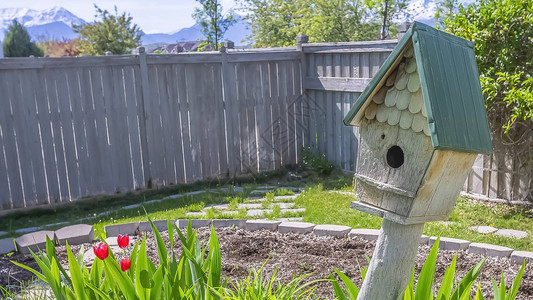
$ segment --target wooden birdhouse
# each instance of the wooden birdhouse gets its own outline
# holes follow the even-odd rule
[[[474,52],[473,43],[435,29],[416,21],[406,33],[344,119],[345,125],[360,126],[360,137],[356,173],[356,194],[360,201],[352,203],[352,207],[403,224],[413,224],[447,219],[478,153],[488,154],[493,151]]]

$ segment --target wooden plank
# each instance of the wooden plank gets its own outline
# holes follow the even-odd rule
[[[29,82],[27,81],[22,81],[20,71],[14,71],[9,73],[13,79],[12,84],[9,90],[12,99],[13,118],[15,130],[19,160],[22,184],[24,191],[25,208],[31,206],[38,204],[34,182],[33,163],[32,157],[35,153],[33,142],[29,116],[30,105],[29,103],[33,97],[29,95],[29,91],[22,86],[22,82]]]
[[[375,76],[379,69],[381,65],[380,60],[381,55],[382,57],[382,53],[370,53],[370,76],[373,77]]]
[[[39,120],[39,126],[43,153],[44,165],[48,190],[49,203],[56,203],[61,202],[60,184],[59,182],[55,154],[53,137],[50,114],[50,94],[47,85],[46,80],[50,72],[48,71],[39,70],[34,72],[33,73],[33,81],[37,86],[37,90],[41,91],[36,97],[37,113]]]
[[[96,67],[90,69],[90,82],[93,99],[94,111],[95,135],[93,148],[96,154],[100,156],[100,160],[91,162],[99,165],[97,169],[100,172],[98,176],[103,193],[108,194],[115,192],[115,179],[112,166],[115,162],[112,162],[113,157],[111,152],[112,148],[109,142],[108,121],[108,112],[110,109],[110,95],[106,94],[111,92],[109,91],[105,92],[102,73],[107,72],[108,68]]]
[[[274,160],[273,156],[274,152],[272,141],[272,131],[271,108],[271,101],[269,83],[269,66],[267,62],[263,62],[259,64],[260,76],[257,81],[258,91],[258,99],[256,111],[257,113],[256,118],[258,136],[259,168],[260,171],[273,170],[274,166],[273,164]]]
[[[462,186],[466,178],[477,155],[475,154],[456,152],[453,151],[447,163],[443,169],[438,185],[435,189],[431,201],[425,216],[437,215],[449,215],[451,212],[459,195]],[[435,153],[436,155],[434,159],[441,157],[440,151],[436,150]],[[418,201],[418,195],[414,202]]]
[[[151,188],[151,177],[150,156],[148,143],[147,120],[147,110],[149,110],[150,92],[150,85],[148,75],[148,69],[146,61],[146,51],[140,51],[139,56],[139,76],[136,76],[136,89],[138,96],[138,117],[141,146],[144,177],[144,185]]]
[[[183,170],[185,183],[190,183],[194,181],[193,162],[190,139],[189,114],[188,91],[185,72],[186,72],[185,65],[175,65],[177,76],[177,84],[179,104],[180,130],[181,145],[183,156]]]
[[[226,130],[224,116],[224,106],[223,91],[222,74],[223,70],[221,65],[214,65],[213,74],[214,87],[212,91],[214,103],[215,119],[213,123],[215,127],[217,133],[217,137],[215,145],[217,155],[218,159],[218,164],[217,168],[218,172],[218,178],[223,178],[227,177],[228,164],[227,163],[226,136],[227,135]]]
[[[145,105],[147,116],[147,130],[148,138],[147,142],[150,155],[150,168],[152,183],[153,187],[160,186],[163,184],[164,165],[163,156],[159,154],[163,152],[162,131],[160,117],[161,117],[160,108],[159,88],[157,66],[153,65],[148,67],[148,76],[150,80],[149,82],[150,100]]]
[[[286,103],[287,117],[287,136],[288,158],[288,163],[293,166],[296,162],[296,153],[295,144],[296,140],[295,133],[296,128],[295,119],[294,101],[298,100],[297,99],[294,92],[295,80],[295,74],[294,76],[295,67],[293,63],[287,63],[288,76],[288,80],[287,85],[288,86]]]
[[[146,57],[146,61],[148,65],[156,65],[179,64],[193,64],[216,63],[221,63],[221,57],[219,53],[215,52],[200,52],[194,53],[190,53],[170,54],[148,54]]]
[[[99,162],[103,159],[98,146],[95,124],[95,119],[94,102],[90,74],[90,70],[86,68],[79,70],[80,93],[80,97],[73,100],[78,102],[81,107],[81,112],[83,116],[84,123],[83,132],[85,138],[84,153],[86,153],[85,165],[83,167],[85,170],[86,176],[90,178],[90,181],[84,183],[86,184],[91,183],[91,185],[87,187],[87,195],[95,195],[103,193],[103,183],[100,175],[103,171],[98,167],[100,166]]]
[[[170,125],[172,132],[172,143],[173,151],[172,151],[174,166],[176,174],[176,183],[186,183],[183,148],[182,143],[182,135],[180,103],[179,90],[179,79],[178,75],[179,69],[179,65],[173,64],[169,70],[170,78],[169,84],[170,100],[169,104],[172,118],[172,122]]]
[[[370,68],[370,54],[367,52],[365,52],[360,54],[360,77],[365,78],[369,78],[371,77]]]
[[[284,63],[278,63],[278,72],[279,80],[278,84],[279,92],[279,138],[280,142],[281,162],[282,165],[286,165],[290,164],[289,150],[288,129],[288,116],[287,107],[289,82],[289,68],[288,64]]]
[[[16,151],[16,144],[13,130],[11,109],[6,109],[11,107],[9,94],[6,91],[11,83],[5,71],[0,71],[0,90],[5,91],[0,97],[0,106],[6,108],[0,110],[0,202],[2,205],[2,209],[8,209],[23,206],[22,189],[18,165],[18,159]]]
[[[361,93],[366,87],[371,79],[367,78],[355,78],[341,77],[337,78],[331,77],[307,77],[305,80],[305,89],[314,90],[338,91],[345,92],[356,92]]]
[[[258,149],[257,138],[256,107],[258,100],[257,79],[260,78],[260,72],[259,65],[252,63],[244,64],[246,80],[245,88],[246,90],[245,106],[248,123],[248,140],[249,162],[249,167],[251,172],[258,172]]]
[[[49,198],[46,174],[44,168],[44,161],[39,122],[37,114],[37,106],[36,102],[41,100],[44,90],[42,90],[36,81],[35,83],[36,77],[35,70],[24,70],[20,72],[20,81],[25,108],[27,123],[29,132],[31,152],[31,159],[35,197],[35,204],[49,204]],[[27,82],[35,82],[34,86],[28,90],[21,85]]]
[[[204,126],[205,130],[202,137],[202,152],[204,156],[202,160],[206,164],[206,173],[204,174],[204,178],[217,178],[220,172],[219,169],[219,161],[217,145],[217,141],[220,137],[218,133],[216,114],[217,113],[215,108],[216,104],[217,93],[215,93],[215,86],[214,65],[208,64],[203,65],[202,73],[204,73],[203,80],[203,86],[209,86],[213,88],[203,90],[204,94],[202,98],[202,104],[203,108],[202,111],[205,115],[201,117],[197,116],[198,120],[207,117],[210,121]],[[211,133],[215,133],[215,136],[212,136]]]
[[[177,182],[176,173],[174,167],[173,151],[172,146],[172,135],[174,134],[172,126],[172,122],[170,110],[170,97],[168,88],[170,79],[169,68],[171,67],[167,65],[157,65],[157,78],[159,94],[161,132],[162,136],[161,143],[161,152],[157,152],[162,156],[162,166],[163,168],[160,173],[162,177],[160,179],[163,186],[176,183]]]
[[[83,110],[83,107],[81,91],[81,85],[79,75],[79,69],[66,69],[69,103],[71,108],[73,132],[75,145],[77,168],[80,180],[79,185],[80,193],[80,197],[89,196],[93,188],[94,180],[91,175],[90,168],[91,164],[89,160],[87,149],[87,143],[85,133],[85,114]]]
[[[197,66],[192,64],[187,64],[185,68],[185,73],[187,77],[187,91],[189,107],[189,114],[191,127],[190,128],[190,136],[192,159],[193,180],[201,180],[203,177],[201,161],[201,154],[200,141],[201,131],[203,128],[203,124],[198,121],[201,114],[201,105],[198,93],[201,89],[201,87],[197,85],[201,82],[200,79],[204,75],[197,71]]]
[[[259,53],[235,52],[230,52],[228,56],[228,62],[233,62],[237,63],[241,62],[246,63],[266,61],[295,61],[300,59],[300,51],[290,50],[292,51],[280,51]]]
[[[129,139],[129,149],[131,160],[131,166],[133,185],[133,189],[138,189],[145,186],[141,149],[141,143],[138,122],[138,100],[136,90],[136,75],[138,75],[138,67],[130,66],[123,68],[124,76],[124,83],[126,112],[126,122]]]
[[[342,127],[345,127],[341,119],[345,116],[342,113],[342,101],[343,93],[339,92],[334,92],[334,111],[333,122],[332,124],[334,128],[335,148],[335,161],[337,165],[342,168],[343,161],[342,157],[342,153],[344,146],[342,138]]]
[[[234,138],[236,128],[234,128],[234,124],[235,124],[233,116],[235,108],[235,86],[234,65],[227,62],[227,52],[222,52],[221,76],[223,92],[222,91],[224,114],[224,120],[226,131],[226,150],[227,168],[228,176],[233,176],[237,170],[236,165],[235,144],[236,142]]]
[[[274,62],[269,62],[269,74],[270,94],[272,99],[271,110],[271,120],[272,136],[271,145],[273,145],[274,164],[274,168],[279,168],[281,165],[282,152],[280,138],[280,125],[279,121],[280,107],[280,100],[279,79],[280,79],[278,75],[279,71],[279,67],[278,63]]]
[[[132,55],[118,55],[116,56],[100,56],[78,57],[45,58],[9,58],[3,59],[0,65],[0,69],[10,70],[13,69],[44,69],[51,68],[49,69],[66,68],[77,68],[101,66],[115,66],[130,65],[136,62],[136,56]]]
[[[470,193],[478,194],[482,195],[483,193],[483,155],[478,155],[473,165],[471,175],[471,184],[468,191]]]
[[[295,163],[301,163],[301,157],[300,151],[306,143],[305,138],[307,134],[306,133],[308,130],[308,125],[304,118],[306,109],[305,108],[305,98],[303,95],[302,69],[301,62],[297,62],[299,63],[294,63],[294,87],[295,85],[294,94],[294,99],[293,103],[295,103],[294,107],[295,115],[295,128],[296,132],[295,134],[296,142],[294,146],[296,153],[296,159]]]
[[[360,65],[360,54],[358,53],[352,53],[350,59],[350,66],[351,64],[350,73],[350,77],[357,78],[361,78]]]

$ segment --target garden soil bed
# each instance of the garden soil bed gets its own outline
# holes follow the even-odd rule
[[[361,281],[359,265],[367,266],[365,255],[371,256],[376,243],[357,239],[339,239],[328,237],[318,237],[311,235],[281,234],[264,231],[250,232],[241,229],[226,229],[217,229],[217,234],[221,245],[222,257],[222,273],[231,281],[244,279],[252,268],[258,269],[266,262],[264,270],[267,274],[271,274],[278,267],[278,275],[281,280],[287,282],[295,276],[311,273],[309,280],[327,278],[334,267],[345,273],[361,287]],[[506,279],[507,289],[519,270],[519,266],[511,263],[508,259],[500,258],[488,258],[478,279],[485,297],[492,299],[491,277],[499,281],[502,271]],[[10,285],[16,285],[20,280],[32,280],[32,274],[13,265],[8,261],[13,260],[37,268],[36,264],[31,257],[16,254],[10,257],[0,257],[0,285],[4,287]],[[457,273],[461,277],[478,262],[484,257],[467,253],[459,250],[457,261]],[[527,265],[517,299],[533,299],[533,264]],[[441,282],[446,268],[451,262],[455,252],[440,250],[436,269],[437,277],[437,282]],[[333,298],[331,282],[320,282],[316,291],[317,295],[322,297]],[[428,245],[420,245],[417,258],[415,275],[419,273],[429,250]],[[149,256],[153,261],[157,261],[157,253],[155,243],[149,232],[148,241]],[[198,232],[199,239],[205,246],[209,238],[209,230],[201,228]],[[62,264],[66,266],[66,258],[64,247],[58,247],[57,251]],[[163,231],[162,236],[168,242],[168,235]],[[80,246],[74,246],[72,251],[77,252]],[[175,251],[180,252],[179,244]]]

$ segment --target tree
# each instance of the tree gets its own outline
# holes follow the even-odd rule
[[[295,44],[295,39],[298,34],[308,34],[310,42],[341,42],[367,40],[374,40],[381,37],[388,38],[394,35],[396,28],[390,24],[390,20],[395,18],[406,6],[406,0],[275,0],[242,0],[243,10],[247,12],[246,19],[249,21],[252,33],[248,38],[253,42],[255,47],[276,47],[291,46]],[[379,28],[384,28],[381,34]]]
[[[95,5],[96,13],[95,17],[101,19],[91,24],[89,23],[78,25],[73,24],[74,32],[79,33],[81,42],[80,49],[81,53],[89,55],[104,55],[108,50],[115,54],[129,54],[134,49],[140,45],[140,41],[142,34],[141,30],[137,25],[132,23],[132,17],[125,13],[119,14],[115,5],[115,14],[110,14],[107,10],[103,10]]]
[[[377,21],[381,24],[381,28],[380,39],[384,40],[389,38],[395,35],[397,29],[393,25],[391,21],[395,19],[402,14],[405,10],[407,6],[407,0],[367,0],[367,6],[374,12],[373,15],[376,21]]]
[[[218,51],[219,43],[223,38],[228,28],[234,24],[235,20],[231,11],[223,17],[222,12],[222,7],[219,0],[195,0],[202,5],[202,8],[195,8],[193,15],[193,17],[202,27],[201,31],[209,45],[216,50]]]
[[[459,9],[457,14],[452,13],[443,19],[444,29],[456,35],[472,41],[476,48],[476,56],[483,90],[489,116],[495,128],[504,126],[506,133],[522,121],[531,121],[533,117],[533,6],[533,0],[480,0],[467,6],[459,5]]]
[[[454,15],[456,12],[458,5],[459,5],[458,0],[441,0],[436,3],[436,8],[435,14],[434,16],[438,27],[444,27],[444,20],[449,17]]]
[[[51,40],[39,42],[38,45],[43,51],[45,55],[51,57],[74,56],[78,56],[81,54],[80,47],[80,39],[64,39],[62,40]]]
[[[26,29],[18,21],[14,20],[11,25],[10,25],[6,34],[5,39],[3,43],[3,51],[5,57],[27,57],[31,55],[36,56],[43,56],[43,51],[37,47],[37,45],[31,41],[30,37]]]

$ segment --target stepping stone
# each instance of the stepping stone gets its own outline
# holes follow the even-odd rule
[[[69,245],[76,245],[86,243],[91,243],[94,239],[94,230],[93,226],[85,224],[76,224],[78,225],[73,225],[65,227],[55,231],[55,237],[60,245],[65,245],[68,241]]]
[[[240,193],[244,192],[244,189],[242,187],[238,187],[236,186],[234,187],[233,188],[233,192],[236,193]]]
[[[272,190],[254,190],[249,193],[252,195],[264,194],[274,191]]]
[[[469,245],[468,252],[470,253],[477,254],[494,257],[509,257],[514,250],[510,248],[496,245],[481,243],[472,243]]]
[[[501,236],[511,238],[521,239],[527,237],[528,233],[524,231],[515,230],[511,229],[499,229],[499,230],[495,232],[495,234]]]
[[[349,233],[349,237],[351,238],[358,237],[368,241],[372,241],[377,240],[379,236],[380,230],[376,229],[366,229],[358,228],[356,229],[352,229]]]
[[[162,202],[162,199],[156,199],[154,200],[149,201],[143,203],[146,205],[149,205]]]
[[[264,206],[260,203],[240,203],[242,204],[238,204],[237,208],[240,209],[259,209],[263,207]]]
[[[205,190],[199,190],[201,191],[195,191],[182,194],[185,196],[192,196],[202,194],[206,192]]]
[[[12,238],[3,238],[5,239],[0,239],[0,254],[5,254],[16,251],[15,250],[15,246],[14,239]]]
[[[496,232],[498,229],[491,226],[474,226],[468,228],[479,233],[484,234],[488,234]]]
[[[168,231],[167,220],[154,220],[156,221],[152,221],[159,232]],[[147,232],[151,231],[151,226],[149,221],[144,221],[139,224],[138,231],[141,232]],[[174,220],[170,220],[171,224],[171,226],[174,222]]]
[[[105,230],[107,234],[107,237],[115,237],[119,235],[117,234],[126,235],[124,234],[134,235],[138,232],[139,222],[131,222],[133,223],[128,223],[120,224],[105,226]]]
[[[187,212],[186,215],[186,217],[194,217],[192,218],[201,217],[205,217],[206,215],[206,213],[204,212]]]
[[[297,195],[287,195],[285,196],[276,196],[274,199],[276,200],[274,201],[290,200],[294,200],[299,196]]]
[[[227,210],[228,208],[228,204],[209,204],[204,207],[206,208],[211,208],[223,210]]]
[[[125,210],[141,207],[140,206],[142,205],[140,204],[131,204],[133,205],[128,205],[121,208]]]
[[[163,200],[174,199],[180,198],[185,196],[182,194],[175,194],[177,195],[172,195],[164,197]]]
[[[526,261],[526,263],[533,263],[533,252],[523,251],[515,251],[511,254],[510,261],[517,264],[522,264],[525,259]]]
[[[100,217],[106,216],[112,213],[111,211],[105,211],[107,212],[103,212],[96,215],[97,218]]]
[[[458,224],[457,222],[449,221],[440,221],[442,222],[438,222],[436,223],[442,225],[446,227],[454,226]]]
[[[317,236],[331,236],[335,237],[340,238],[346,237],[352,229],[352,228],[348,226],[336,225],[329,225],[325,224],[327,225],[319,225],[315,226],[313,230],[313,234]]]
[[[240,212],[236,211],[225,210],[221,212],[220,215],[224,215],[231,216],[239,214],[239,213]]]
[[[192,229],[193,228],[210,227],[212,223],[212,219],[190,219]],[[180,220],[176,220],[176,226],[180,229],[187,228],[189,220],[183,219],[178,219]]]
[[[43,229],[41,228],[43,227],[37,226],[39,227],[35,227],[23,228],[15,230],[15,233],[21,234],[26,233],[35,232]]]
[[[246,200],[253,200],[251,201],[256,200],[264,200],[264,198],[262,197],[247,197]]]
[[[45,249],[46,245],[46,239],[47,235],[53,242],[54,238],[54,231],[39,231],[37,232],[32,232],[19,237],[15,240],[16,242],[17,248],[21,253],[26,254],[30,254],[30,248],[34,253],[40,249]]]
[[[455,251],[460,250],[466,250],[470,244],[471,242],[466,240],[450,238],[445,237],[441,237],[439,245],[439,249],[446,250],[451,250]],[[437,239],[437,237],[430,237],[430,240],[429,245],[432,246]]]
[[[8,234],[8,233],[4,231],[0,231],[0,236],[3,236]]]
[[[296,187],[279,187],[275,189],[278,190],[288,190],[294,192],[295,192],[295,193],[300,191],[300,189]]]
[[[109,237],[105,239],[106,243],[110,246],[118,246],[118,244],[117,237]]]
[[[277,203],[273,205],[280,205],[278,206],[282,209],[289,209],[293,207],[294,207],[295,204],[293,203]]]
[[[251,217],[258,216],[262,216],[266,214],[272,213],[272,210],[270,209],[252,209],[247,211],[247,216]]]
[[[304,234],[311,233],[316,225],[312,223],[302,222],[282,222],[282,223],[278,225],[278,232],[283,233],[291,233]]]
[[[281,209],[281,214],[288,213],[303,213],[305,212],[305,208],[297,208],[295,209]]]
[[[245,228],[246,224],[246,220],[234,219],[214,219],[212,222],[212,226],[216,228],[234,227],[241,228]]]

